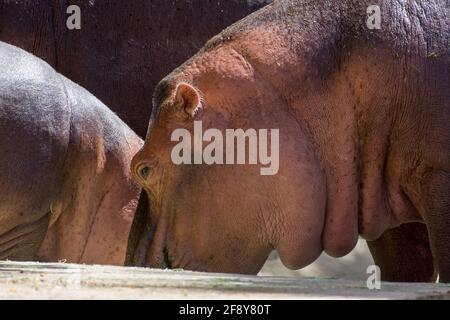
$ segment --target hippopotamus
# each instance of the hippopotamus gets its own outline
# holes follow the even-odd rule
[[[159,81],[173,69],[198,51],[206,41],[226,27],[267,4],[272,0],[161,0],[105,1],[86,0],[62,1],[46,1],[24,0],[18,1],[0,0],[0,40],[19,47],[43,59],[62,74],[90,91],[110,108],[141,137],[145,136],[151,109],[151,93]],[[80,9],[80,29],[69,29],[67,25],[75,11],[69,10],[71,5],[77,5]]]
[[[284,264],[289,268],[298,269],[311,264],[323,251],[334,257],[344,256],[352,250],[360,236],[368,241],[384,281],[435,281],[437,274],[442,282],[450,282],[450,51],[450,18],[446,1],[363,1],[357,0],[330,1],[278,0],[231,26],[213,38],[195,55],[163,79],[156,88],[153,97],[153,108],[145,144],[132,161],[133,176],[145,190],[149,199],[149,214],[136,216],[130,238],[127,264],[249,274],[258,272],[272,249],[277,250]],[[255,157],[249,150],[256,131],[278,129],[279,161],[279,168],[274,174],[262,175],[259,167],[247,162],[223,164],[224,153],[238,149],[219,148],[215,140],[228,129],[241,129],[248,133],[246,148],[250,158]],[[189,164],[189,158],[201,159],[202,153],[179,147],[180,140],[189,139],[188,144],[203,145],[204,151],[215,149],[217,161],[195,161]],[[373,27],[373,21],[378,11],[381,30]]]
[[[124,265],[128,235],[141,191],[140,187],[132,180],[129,168],[132,157],[144,143],[132,130],[101,102],[86,90],[58,73],[42,60],[16,47],[0,42],[0,164],[0,260],[32,260],[54,262],[60,261],[117,265]]]

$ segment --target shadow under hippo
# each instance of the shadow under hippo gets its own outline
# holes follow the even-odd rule
[[[0,0],[0,40],[19,47],[43,59],[60,73],[82,86],[97,97],[110,108],[141,137],[145,137],[152,106],[152,91],[159,81],[174,68],[198,51],[209,38],[231,24],[267,4],[272,0],[152,0],[114,1],[77,0],[73,1],[44,1],[26,0],[16,1]],[[78,5],[81,10],[81,30],[69,30],[65,25],[69,16],[66,12],[69,5]]]
[[[132,156],[142,145],[142,140],[110,110],[90,93],[56,72],[47,63],[20,49],[0,42],[0,244],[0,259],[52,261],[64,260],[69,262],[123,265],[127,240],[131,223],[137,207],[140,189],[131,179],[129,167]]]

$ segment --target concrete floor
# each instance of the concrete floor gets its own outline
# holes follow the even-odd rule
[[[450,299],[450,285],[434,284],[402,284],[382,283],[381,290],[368,290],[365,281],[309,278],[269,277],[260,277],[183,272],[119,267],[58,264],[20,263],[6,261],[0,263],[0,300],[7,299]]]

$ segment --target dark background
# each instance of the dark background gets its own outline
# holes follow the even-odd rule
[[[43,59],[65,76],[86,88],[120,116],[127,124],[141,136],[145,135],[150,114],[153,89],[162,78],[198,51],[207,40],[231,24],[270,2],[271,0],[92,0],[77,1],[48,0],[0,0],[0,40],[20,47]],[[69,30],[65,25],[69,16],[66,12],[68,5],[77,4],[81,9],[81,30]]]

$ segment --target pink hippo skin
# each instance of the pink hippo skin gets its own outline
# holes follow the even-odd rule
[[[141,189],[133,182],[129,169],[131,158],[142,145],[141,139],[104,105],[87,91],[55,72],[49,65],[20,49],[0,42],[0,259],[52,261],[64,260],[68,262],[123,265],[128,235]]]
[[[450,81],[450,14],[445,1],[278,0],[230,27],[208,42],[201,51],[165,78],[156,89],[151,120],[144,147],[134,158],[132,168],[135,177],[149,195],[149,214],[133,224],[138,232],[132,232],[129,244],[129,264],[223,272],[258,273],[271,250],[276,249],[285,265],[291,268],[301,268],[313,262],[323,251],[338,258],[353,250],[359,235],[368,240],[384,280],[401,281],[434,281],[438,272],[443,283],[450,281]],[[171,142],[171,133],[178,128],[187,128],[192,134],[195,120],[202,121],[204,131],[209,128],[280,129],[280,163],[278,175],[261,176],[258,165],[175,165],[171,160],[171,150],[178,142]],[[369,30],[366,24],[368,5],[380,4],[382,30]]]

